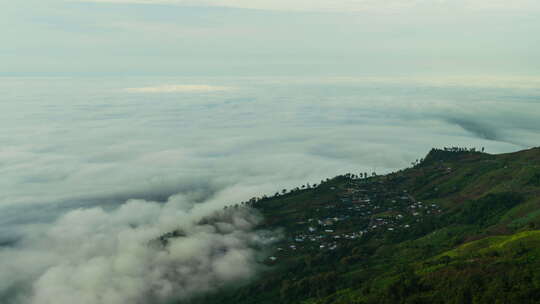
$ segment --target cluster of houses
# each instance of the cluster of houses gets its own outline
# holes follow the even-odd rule
[[[463,147],[459,147],[453,146],[455,147],[443,147],[443,149],[433,149],[436,150],[442,150],[448,152],[476,152],[477,150],[475,147],[471,148]],[[486,151],[484,147],[481,147],[480,151],[482,152]]]
[[[296,223],[294,231],[276,248],[276,253],[269,259],[275,262],[279,260],[281,256],[289,256],[301,252],[309,252],[332,251],[337,249],[346,242],[354,242],[360,240],[368,234],[379,233],[399,233],[404,229],[409,229],[416,223],[421,222],[424,217],[441,213],[441,209],[437,204],[420,202],[405,191],[399,191],[389,188],[388,184],[372,180],[364,180],[352,179],[345,188],[338,188],[332,187],[331,190],[336,192],[338,199],[315,207],[305,213],[309,216]]]

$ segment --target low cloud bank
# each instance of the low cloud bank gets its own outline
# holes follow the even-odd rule
[[[101,208],[94,208],[73,210],[62,216],[56,221],[30,233],[13,246],[0,249],[0,296],[5,304],[89,304],[162,303],[177,299],[187,299],[232,284],[237,284],[253,277],[258,270],[263,248],[273,239],[270,232],[253,230],[261,218],[252,210],[245,208],[229,208],[222,211],[192,203],[183,196],[173,196],[166,204],[141,200],[131,200],[114,210],[108,212]],[[160,238],[175,230],[178,237]]]
[[[199,85],[157,85],[159,86],[154,86],[134,88],[126,88],[125,91],[132,93],[174,93],[185,92],[189,93],[198,92],[215,92],[232,90],[232,88],[223,86]]]

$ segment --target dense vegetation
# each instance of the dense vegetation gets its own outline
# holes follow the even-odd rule
[[[274,259],[264,261],[268,266],[258,279],[243,286],[217,292],[192,302],[209,304],[216,303],[302,303],[306,304],[377,303],[540,303],[540,229],[540,182],[540,148],[508,154],[493,155],[466,149],[434,149],[422,160],[413,163],[413,167],[383,176],[373,176],[348,174],[324,181],[315,186],[305,186],[268,197],[254,199],[243,204],[258,209],[265,217],[264,228],[270,229],[283,228],[285,235],[281,243],[270,249]],[[319,220],[333,218],[328,224]]]

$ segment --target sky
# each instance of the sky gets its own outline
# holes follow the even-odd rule
[[[373,172],[386,173],[404,168],[436,146],[485,147],[488,153],[506,153],[537,146],[540,141],[540,40],[533,35],[540,30],[540,4],[536,1],[488,1],[480,0],[432,1],[277,0],[273,1],[93,0],[0,1],[0,242],[0,298],[7,304],[84,304],[159,303],[182,300],[247,281],[261,274],[262,248],[281,237],[280,231],[261,231],[256,228],[262,216],[247,209],[222,211],[224,206],[345,173]],[[186,236],[163,247],[153,245],[156,238],[175,229],[181,229]],[[201,218],[213,218],[210,224],[201,224]]]
[[[141,76],[155,75],[184,76],[267,76],[360,75],[365,76],[420,75],[537,76],[540,68],[539,41],[534,34],[540,30],[538,1],[460,0],[455,1],[390,0],[384,1],[362,0],[309,1],[299,0],[219,1],[147,0],[26,0],[0,2],[2,41],[0,47],[2,75],[31,76],[116,75]]]

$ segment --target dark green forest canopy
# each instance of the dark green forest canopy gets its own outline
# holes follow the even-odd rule
[[[244,285],[231,287],[192,301],[197,304],[230,303],[456,303],[540,303],[540,184],[540,149],[536,148],[508,154],[494,155],[467,149],[449,148],[432,150],[425,158],[413,163],[412,167],[382,176],[363,173],[350,173],[322,181],[317,185],[303,185],[297,188],[251,200],[230,208],[253,207],[266,218],[260,228],[282,229],[284,235],[279,243],[272,245],[264,262],[266,266],[257,279]]]

